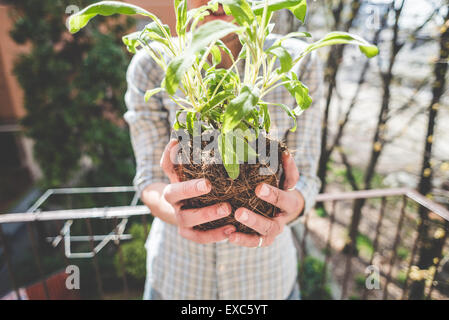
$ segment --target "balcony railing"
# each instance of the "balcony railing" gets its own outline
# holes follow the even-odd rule
[[[308,298],[363,299],[407,299],[421,287],[426,299],[447,299],[449,285],[443,271],[448,259],[449,246],[448,241],[449,212],[446,208],[410,189],[385,189],[319,195],[317,201],[322,206],[304,217],[301,225],[293,232],[299,255],[299,280],[304,291],[314,291]],[[143,227],[144,238],[148,234],[151,221],[148,208],[137,204],[138,200],[132,187],[108,187],[102,188],[49,189],[27,212],[0,215],[0,280],[9,279],[9,288],[15,297],[23,298],[23,288],[33,284],[41,288],[43,298],[50,299],[55,298],[49,276],[71,265],[82,265],[82,275],[87,275],[88,290],[81,288],[82,297],[93,298],[140,298],[144,280],[134,280],[135,273],[127,271],[127,261],[138,258],[133,250],[131,256],[122,252],[123,243],[134,241],[129,233],[130,222],[138,223]],[[122,206],[82,209],[72,209],[69,201],[67,210],[45,209],[51,197],[129,193],[132,197],[128,206]],[[361,201],[365,202],[360,215],[354,222],[354,210]],[[7,292],[8,286],[0,281],[0,297]],[[30,250],[30,258],[25,262],[19,255]],[[21,247],[17,248],[25,236],[29,239]],[[47,262],[52,259],[60,261],[52,265]],[[317,280],[311,283],[311,271]],[[111,273],[111,259],[115,271]],[[32,270],[35,274],[29,275],[27,270]],[[14,236],[21,230],[23,234]],[[429,261],[425,267],[419,267]]]

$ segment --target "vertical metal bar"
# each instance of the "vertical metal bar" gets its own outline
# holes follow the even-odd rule
[[[432,277],[432,280],[430,285],[429,292],[426,299],[430,301],[433,290],[435,286],[434,283],[436,278],[438,274],[438,270],[441,262],[442,256],[436,258],[438,259],[436,263],[434,263],[435,268],[435,272]],[[448,229],[449,223],[448,221],[445,221],[445,224],[446,230],[444,230],[444,236],[442,241],[442,245],[444,249],[444,245],[448,237],[448,233],[449,233],[447,229]],[[443,250],[441,250],[441,255],[443,255]]]
[[[96,256],[95,247],[93,237],[92,225],[91,224],[90,218],[85,219],[88,230],[88,231],[90,238],[89,242],[90,242],[91,249],[93,254],[93,262],[95,270],[98,293],[101,299],[103,299],[104,295],[102,287],[102,283],[98,262]]]
[[[345,298],[348,287],[348,281],[349,275],[351,271],[351,267],[353,254],[353,250],[350,250],[347,254],[345,265],[345,270],[342,287],[341,295],[340,300],[342,300]]]
[[[382,197],[381,202],[381,206],[376,226],[375,236],[373,244],[373,254],[371,255],[369,265],[373,264],[374,257],[378,247],[380,232],[381,227],[384,216],[386,205],[387,200],[386,197]],[[362,297],[362,300],[366,300],[368,294],[368,290],[366,286],[365,286]]]
[[[347,247],[348,251],[346,254],[345,266],[345,270],[343,279],[341,295],[340,299],[342,300],[346,297],[347,289],[348,291],[349,276],[351,272],[352,263],[352,259],[354,254],[356,245],[356,241],[350,241],[349,245]],[[363,213],[362,211],[361,213],[360,220],[362,219]],[[356,231],[356,236],[358,233],[358,228]]]
[[[59,244],[58,245],[59,248],[66,266],[70,265],[70,263],[65,253],[64,247],[62,244],[64,240],[64,236],[62,232],[64,225],[61,221],[55,221],[57,228],[58,229],[60,233],[59,234],[62,238]]]
[[[304,222],[304,229],[302,238],[301,243],[301,264],[300,268],[299,277],[300,281],[302,281],[303,271],[305,263],[306,253],[306,241],[308,230],[308,224],[309,214],[306,214]]]
[[[397,255],[397,254],[396,250],[400,240],[400,235],[401,229],[405,214],[407,201],[407,197],[404,195],[403,197],[402,195],[403,203],[401,210],[400,218],[397,226],[395,238],[392,250],[392,256],[389,265],[389,270],[387,276],[383,294],[383,300],[386,300],[388,297],[388,286],[391,280],[392,269],[393,269]]]
[[[118,219],[116,218],[114,219],[116,226],[114,230],[115,230],[115,234],[117,237],[115,241],[113,242],[116,244],[119,256],[119,262],[122,275],[123,286],[125,298],[128,299],[129,295],[128,283],[127,282],[126,272],[124,264],[122,249],[120,244],[120,240],[118,237]]]
[[[411,254],[411,256],[409,264],[407,270],[405,282],[401,298],[401,301],[405,299],[408,287],[408,281],[411,269],[417,250],[422,228],[424,223],[426,223],[422,220],[420,220],[420,223],[418,227],[417,234],[415,238]]]
[[[322,291],[324,287],[327,279],[327,266],[329,262],[330,253],[331,247],[330,243],[331,243],[333,227],[334,223],[336,206],[336,200],[332,201],[332,206],[329,225],[328,232],[328,236],[325,251],[325,260],[323,270],[321,285],[320,284],[321,289]]]
[[[28,222],[27,224],[26,222],[29,237],[31,244],[34,258],[39,274],[44,291],[47,300],[50,300],[49,290],[48,289],[45,277],[39,255],[39,251],[38,246],[35,241],[36,240],[37,240],[34,234],[32,226],[32,222]],[[34,221],[33,224],[35,223]]]
[[[13,270],[12,264],[10,259],[10,255],[7,240],[6,242],[6,237],[3,232],[2,226],[0,223],[0,238],[2,245],[3,243],[4,254],[6,262],[6,265],[10,276],[10,280],[13,288],[16,294],[18,300],[22,300],[22,298],[20,295],[19,288],[17,284]]]

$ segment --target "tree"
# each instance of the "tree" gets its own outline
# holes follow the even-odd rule
[[[432,98],[428,108],[428,123],[423,156],[420,180],[418,186],[418,191],[424,195],[429,195],[432,190],[432,171],[431,162],[435,128],[437,121],[438,112],[441,98],[446,90],[446,77],[448,68],[449,48],[449,1],[446,5],[447,12],[440,30],[439,53],[439,57],[434,67],[434,79],[432,89]],[[431,235],[431,231],[427,223],[430,218],[426,209],[421,206],[419,210],[420,217],[422,221],[419,230],[421,241],[421,245],[418,264],[419,269],[427,269],[436,264],[434,258],[440,259],[445,242],[440,240],[446,238],[435,238]],[[420,299],[424,298],[425,283],[424,279],[412,282],[410,294],[410,299]]]
[[[66,184],[79,172],[82,159],[90,159],[93,164],[83,182],[90,185],[107,185],[130,184],[134,172],[133,157],[128,131],[122,116],[126,109],[123,98],[126,87],[125,74],[129,58],[121,45],[116,45],[121,41],[120,37],[132,24],[131,20],[105,24],[102,20],[98,20],[102,32],[95,26],[74,36],[69,35],[65,28],[66,10],[74,1],[62,0],[6,0],[12,7],[14,23],[10,36],[19,44],[28,44],[31,50],[17,59],[15,66],[15,73],[24,91],[24,101],[27,114],[22,121],[26,134],[35,140],[34,153],[45,175],[42,182],[44,187],[54,187]],[[83,7],[93,2],[92,0],[79,0],[76,5]]]

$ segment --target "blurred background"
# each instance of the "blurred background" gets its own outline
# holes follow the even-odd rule
[[[306,25],[300,25],[288,11],[277,12],[275,32],[310,31],[315,41],[331,30],[351,31],[380,46],[380,55],[368,61],[355,47],[341,46],[319,52],[325,71],[325,101],[320,165],[318,171],[323,186],[316,207],[294,232],[298,251],[299,280],[304,299],[449,299],[449,244],[447,240],[449,213],[449,104],[447,90],[449,46],[449,0],[325,0],[308,2],[309,9]],[[67,16],[96,1],[86,0],[2,0],[0,7],[0,299],[103,299],[141,298],[145,275],[145,251],[143,244],[151,226],[151,217],[135,196],[132,186],[135,164],[127,126],[123,119],[126,84],[125,73],[131,57],[121,42],[122,35],[143,28],[149,21],[138,17],[98,19],[80,33],[71,36],[64,27]],[[128,0],[158,15],[174,31],[173,3],[166,0]],[[66,283],[71,275],[66,266],[76,266],[80,271],[80,289],[68,289]]]

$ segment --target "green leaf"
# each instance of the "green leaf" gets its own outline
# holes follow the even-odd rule
[[[298,80],[296,74],[293,72],[291,72],[291,76],[284,75],[282,81],[288,81],[284,86],[290,93],[295,99],[299,107],[303,110],[307,109],[312,103],[312,99],[309,94],[309,90],[307,86],[305,86],[302,82]]]
[[[192,41],[189,47],[186,52],[186,56],[193,55],[203,48],[207,47],[212,43],[218,40],[231,33],[241,30],[241,28],[231,23],[225,22],[221,20],[216,20],[205,24],[199,27],[193,35]]]
[[[185,35],[186,27],[185,27],[187,20],[187,1],[185,0],[175,0],[176,23],[176,29],[178,36],[182,36]]]
[[[178,110],[176,113],[176,118],[175,122],[173,126],[174,130],[185,129],[186,127],[186,125],[182,124],[179,120],[179,115],[184,111],[182,110]]]
[[[218,46],[216,45],[214,45],[211,49],[212,58],[212,62],[215,66],[216,65],[220,63],[222,59],[220,50]]]
[[[280,45],[275,45],[277,46],[273,46],[266,50],[266,53],[271,54],[277,57],[280,61],[281,67],[280,72],[283,73],[290,71],[293,66],[293,63],[292,58],[286,49]]]
[[[169,64],[166,71],[165,77],[161,85],[166,89],[169,94],[174,95],[177,89],[182,77],[187,69],[193,64],[194,58],[187,63],[182,55],[177,57],[172,59]]]
[[[222,40],[218,40],[216,43],[216,45],[224,51],[231,59],[232,61],[234,58],[230,49],[226,46]]]
[[[251,25],[255,18],[254,14],[249,3],[245,0],[216,0],[215,2],[223,4],[223,8],[227,15],[233,16],[235,20],[239,25],[243,26],[247,25]]]
[[[185,27],[187,27],[190,23],[191,25],[191,31],[193,32],[198,21],[203,20],[205,16],[209,15],[210,14],[208,10],[210,10],[214,11],[218,10],[218,3],[207,3],[209,4],[205,5],[195,8],[192,9],[187,12],[187,21]]]
[[[227,135],[223,133],[218,136],[218,147],[222,158],[223,164],[230,178],[234,180],[238,178],[240,171],[238,160],[235,151],[234,141],[235,135],[231,134],[232,135]]]
[[[151,41],[156,41],[161,43],[167,47],[169,46],[169,43],[165,36],[164,32],[161,29],[157,23],[153,22],[145,26],[142,31],[134,32],[130,34],[123,36],[122,39],[123,43],[127,46],[128,51],[135,54],[138,47],[144,44],[148,44]],[[171,37],[170,29],[168,25],[163,25],[166,32]]]
[[[97,15],[106,16],[117,14],[132,15],[136,15],[136,14],[144,16],[149,17],[154,20],[159,20],[155,15],[149,12],[144,9],[134,5],[121,2],[117,1],[100,1],[102,2],[95,3],[76,13],[72,15],[68,18],[68,24],[70,33],[75,33],[87,25],[89,21]]]
[[[158,36],[165,39],[165,34],[166,33],[170,36],[171,36],[170,27],[167,25],[166,24],[162,25],[165,30],[165,32],[161,29],[157,23],[153,21],[153,22],[147,24],[143,30],[149,36],[153,37]]]
[[[167,47],[169,47],[169,41],[166,37],[164,32],[159,26],[156,22],[152,22],[148,24],[147,24],[141,33],[141,39],[145,41],[144,42],[148,43],[149,39],[150,40],[156,41],[161,43]],[[169,26],[164,24],[163,27],[168,36],[171,37],[171,34]]]
[[[244,43],[239,54],[238,59],[244,60],[246,59],[247,51],[247,45],[248,44]]]
[[[195,126],[197,123],[196,112],[192,111],[193,112],[188,112],[186,118],[186,124],[188,132],[193,136],[197,135],[198,133],[196,129],[195,131]]]
[[[223,129],[223,133],[227,133],[233,129],[244,119],[246,115],[254,109],[258,102],[260,93],[256,87],[253,91],[249,86],[244,86],[241,91],[239,95],[230,102],[226,109],[224,114]]]
[[[268,108],[268,105],[264,103],[261,103],[260,105],[260,109],[262,113],[263,117],[263,122],[264,128],[267,133],[270,131],[271,125],[271,119]]]
[[[122,41],[126,46],[128,51],[134,54],[136,53],[136,49],[141,45],[141,42],[139,40],[141,32],[139,30],[138,32],[134,32],[130,34],[126,35],[122,37]]]
[[[169,94],[173,94],[175,93],[184,74],[187,70],[195,62],[196,55],[199,51],[227,35],[240,30],[240,28],[236,25],[219,20],[216,20],[205,24],[198,28],[193,35],[191,44],[182,55],[173,59],[168,66],[165,78],[165,87]]]
[[[269,0],[268,3],[268,11],[269,13],[283,9],[287,9],[291,11],[297,19],[304,23],[307,11],[307,0]],[[253,6],[253,12],[260,17],[263,13],[265,2],[261,1],[262,3]]]
[[[234,96],[233,92],[226,90],[224,91],[218,92],[213,99],[209,100],[207,104],[201,109],[201,112],[206,112],[218,105],[222,103],[224,101],[229,99]]]
[[[377,46],[371,44],[362,38],[356,35],[351,34],[344,32],[332,32],[327,34],[324,38],[316,42],[311,44],[306,48],[305,52],[308,53],[321,47],[339,44],[349,44],[358,45],[360,50],[364,54],[369,58],[376,56],[380,52]]]
[[[163,90],[162,88],[157,88],[150,90],[146,91],[145,96],[144,95],[145,102],[148,102],[151,97],[156,94]]]
[[[293,119],[294,123],[294,125],[290,130],[291,132],[295,132],[297,127],[296,116],[295,114],[287,105],[283,104],[276,104],[279,106],[286,112],[288,116],[289,116]]]
[[[311,34],[307,32],[294,32],[290,33],[277,40],[276,41],[272,46],[281,45],[284,40],[291,38],[300,38],[304,37],[308,38],[311,37]]]
[[[234,149],[240,162],[244,163],[248,163],[250,159],[254,160],[256,159],[258,155],[256,151],[250,146],[246,140],[246,138],[253,139],[254,139],[254,135],[246,137],[244,131],[236,130],[235,132],[234,130],[235,140],[236,144],[234,145]],[[240,133],[241,131],[242,135],[238,133]]]

